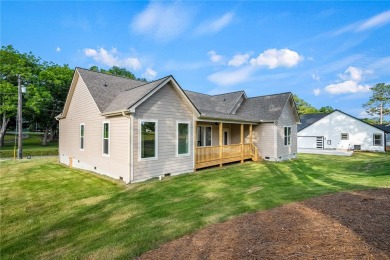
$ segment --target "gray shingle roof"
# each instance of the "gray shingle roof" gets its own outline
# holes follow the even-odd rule
[[[96,72],[80,68],[76,68],[87,87],[98,107],[100,112],[104,112],[114,99],[121,93],[125,91],[145,84],[145,82],[134,80],[128,78],[120,77],[98,72]]]
[[[201,117],[236,120],[252,122],[269,121],[278,121],[283,109],[292,93],[286,93],[249,98],[245,99],[235,114],[230,114],[230,112],[238,100],[240,96],[244,94],[244,91],[229,93],[214,96],[188,91],[184,91],[201,113]]]
[[[320,113],[316,114],[308,114],[300,115],[301,123],[302,124],[298,125],[298,131],[300,131],[311,125],[316,122],[325,117],[330,114],[328,113]]]

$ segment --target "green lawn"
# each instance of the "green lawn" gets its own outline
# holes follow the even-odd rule
[[[390,188],[390,154],[372,153],[357,153],[352,157],[345,157],[310,155],[299,155],[299,159],[280,163],[267,162],[236,164],[226,167],[200,171],[196,173],[167,178],[162,181],[155,180],[137,184],[125,185],[97,175],[63,166],[50,159],[24,160],[20,162],[11,160],[1,162],[0,187],[1,217],[1,259],[66,258],[89,258],[96,259],[119,258],[128,259],[154,248],[167,241],[177,238],[213,223],[224,221],[241,214],[272,208],[284,204],[334,192],[382,187]]]
[[[25,156],[30,155],[34,156],[49,155],[58,155],[58,141],[54,141],[47,144],[47,146],[42,146],[42,138],[43,133],[34,133],[28,132],[30,133],[23,133],[29,137],[23,139],[23,155]],[[4,147],[0,147],[0,158],[12,157],[14,156],[15,140],[15,134],[6,134],[5,139]],[[16,140],[16,150],[17,148],[17,138]]]

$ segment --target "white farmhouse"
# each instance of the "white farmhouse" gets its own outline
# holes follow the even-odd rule
[[[307,148],[312,149],[333,149],[356,150],[381,152],[385,152],[385,132],[381,129],[371,125],[354,117],[339,110],[336,110],[328,114],[315,114],[301,115],[301,125],[298,125],[298,131],[297,135],[298,143],[298,149],[303,149]]]

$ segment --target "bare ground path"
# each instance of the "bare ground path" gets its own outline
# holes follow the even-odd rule
[[[167,243],[155,250],[147,252],[139,258],[144,259],[390,259],[390,188],[374,190],[347,192],[323,196],[298,203],[290,204],[270,210],[242,216],[223,223],[213,225],[195,233]]]

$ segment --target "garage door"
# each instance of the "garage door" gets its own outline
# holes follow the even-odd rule
[[[306,137],[298,136],[298,148],[301,148],[306,149],[304,148],[311,149],[323,149],[323,138],[322,136],[318,137]]]

